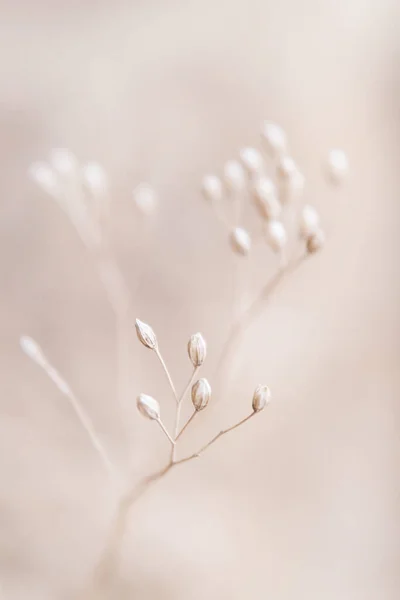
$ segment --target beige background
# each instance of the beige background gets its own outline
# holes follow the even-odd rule
[[[209,360],[203,374],[211,378],[230,317],[233,260],[223,233],[197,191],[203,173],[217,169],[244,144],[256,144],[261,120],[267,117],[284,125],[308,181],[307,198],[320,209],[330,238],[325,250],[282,287],[264,316],[250,329],[232,368],[231,394],[201,416],[186,443],[194,448],[218,429],[246,415],[254,386],[262,380],[273,389],[274,403],[266,413],[213,448],[200,460],[172,473],[135,506],[124,550],[121,581],[116,582],[114,598],[329,600],[394,600],[399,595],[399,386],[398,167],[400,158],[398,105],[399,11],[397,0],[284,0],[277,4],[266,0],[84,1],[2,0],[0,26],[1,279],[0,508],[0,580],[5,600],[72,599],[95,563],[112,514],[113,496],[103,472],[69,406],[42,373],[19,352],[18,337],[22,332],[37,338],[81,398],[120,469],[135,478],[161,464],[168,449],[159,431],[136,414],[134,399],[141,390],[159,397],[169,423],[170,394],[153,355],[133,341],[130,385],[124,407],[115,402],[115,323],[90,259],[61,210],[28,180],[27,167],[55,146],[72,148],[82,161],[95,157],[107,167],[113,190],[112,244],[133,296],[134,313],[154,326],[179,387],[190,374],[185,347],[189,334],[201,330],[209,342]],[[330,147],[345,147],[352,165],[351,177],[341,193],[333,193],[323,181],[320,166]],[[145,178],[159,190],[160,211],[145,230],[132,205],[131,188]],[[249,285],[254,291],[273,268],[273,260],[260,254],[252,264]]]

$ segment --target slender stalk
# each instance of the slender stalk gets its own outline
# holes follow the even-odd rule
[[[224,377],[226,365],[230,363],[234,351],[240,339],[254,320],[262,313],[269,298],[284,278],[290,273],[294,272],[304,261],[308,254],[302,254],[299,258],[284,264],[268,282],[246,310],[245,309],[232,325],[222,349],[217,369],[221,381]]]
[[[194,367],[194,369],[189,380],[180,397],[178,401],[175,418],[174,436],[176,441],[178,436],[180,420],[182,404],[185,397],[187,393],[191,387],[194,380],[198,372],[200,367]],[[173,446],[171,452],[171,459],[172,463],[175,459],[176,451],[176,446]]]
[[[200,456],[200,455],[220,438],[224,435],[232,431],[249,420],[251,418],[257,413],[254,411],[237,423],[230,427],[221,431],[199,450],[195,453],[189,456],[179,460],[174,463],[176,465],[184,463],[189,461]]]
[[[176,436],[175,441],[176,443],[192,421],[198,412],[199,411],[195,410],[182,428]]]
[[[155,350],[157,356],[160,362],[167,377],[170,386],[172,390],[177,404],[179,403],[179,399],[173,382],[165,362],[158,347]]]
[[[175,444],[175,441],[171,436],[165,426],[161,419],[157,419],[157,422],[160,427],[170,442],[172,446],[173,448]]]

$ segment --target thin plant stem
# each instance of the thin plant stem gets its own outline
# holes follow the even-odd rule
[[[179,404],[179,399],[173,382],[165,362],[158,347],[155,350],[157,356],[161,364],[166,375],[174,396],[177,404]]]
[[[268,282],[246,310],[244,310],[232,325],[222,349],[217,369],[220,381],[224,379],[226,365],[230,363],[233,354],[240,339],[254,320],[262,313],[269,298],[284,278],[295,271],[304,261],[308,254],[302,254],[300,257],[284,264]]]
[[[180,397],[178,401],[175,418],[174,436],[176,442],[178,434],[180,422],[181,410],[183,401],[193,382],[198,372],[200,367],[194,367],[194,369],[189,380]],[[171,450],[171,461],[175,461],[176,447],[175,444]]]
[[[173,447],[175,445],[175,441],[171,436],[165,426],[161,419],[157,419],[157,422],[160,427],[170,442]]]
[[[193,454],[189,456],[179,460],[174,463],[176,465],[186,462],[198,457],[213,444],[220,438],[224,435],[234,430],[246,422],[253,417],[257,413],[254,411],[237,423],[230,427],[221,431],[199,450]]]
[[[176,436],[175,441],[176,442],[177,442],[186,429],[190,424],[191,423],[198,412],[199,411],[195,410],[182,428]]]

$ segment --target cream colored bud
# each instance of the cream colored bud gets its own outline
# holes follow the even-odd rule
[[[314,233],[307,238],[306,242],[306,246],[308,253],[313,254],[321,250],[325,242],[325,234],[321,229],[317,229]]]
[[[243,256],[247,256],[251,249],[251,239],[249,233],[242,228],[238,227],[231,231],[230,236],[230,241],[232,249],[237,253]]]
[[[269,388],[265,385],[259,385],[256,389],[254,393],[252,403],[252,407],[254,412],[259,412],[264,409],[269,402],[271,398],[271,393]]]
[[[300,230],[300,235],[305,238],[308,238],[318,230],[320,221],[318,213],[314,207],[310,205],[307,205],[303,207],[300,217],[300,223],[299,221]]]
[[[287,143],[286,139],[286,135],[281,127],[271,122],[265,121],[262,126],[261,135],[263,144],[270,155],[274,157],[279,156],[286,152]]]
[[[279,252],[284,248],[287,242],[287,234],[284,225],[280,221],[274,220],[268,221],[266,233],[267,237],[267,241],[270,246],[275,252]]]
[[[77,171],[78,166],[78,162],[75,156],[72,152],[67,149],[60,148],[56,148],[51,151],[50,157],[50,161],[53,167],[59,174],[63,176],[67,176],[74,175]]]
[[[283,156],[279,162],[277,168],[277,174],[279,178],[285,181],[292,179],[299,170],[297,165],[293,158],[289,156]]]
[[[152,328],[147,324],[143,322],[138,319],[136,319],[135,325],[138,338],[142,343],[145,346],[152,350],[157,349],[158,345],[156,336]]]
[[[58,180],[56,175],[50,166],[45,163],[38,163],[40,162],[31,164],[29,170],[29,174],[33,181],[41,187],[44,191],[52,196],[57,196],[59,192],[59,185]]]
[[[137,208],[142,214],[147,216],[153,214],[157,207],[157,195],[153,187],[146,183],[140,183],[133,191],[133,198]]]
[[[207,379],[202,378],[196,381],[192,387],[191,394],[192,402],[196,411],[200,411],[204,409],[208,404],[211,397],[211,387]]]
[[[264,162],[263,158],[261,154],[257,149],[253,148],[245,148],[240,151],[240,159],[247,173],[251,177],[258,174],[262,171],[264,166]]]
[[[265,177],[260,177],[254,182],[253,189],[253,195],[255,204],[262,218],[267,219],[276,219],[280,216],[281,210],[281,205],[278,198],[276,188],[273,182],[269,179]]]
[[[333,182],[337,183],[341,183],[345,179],[348,174],[349,170],[349,165],[347,156],[343,150],[335,149],[330,151],[328,159],[328,174]]]
[[[147,418],[153,420],[160,420],[160,407],[158,402],[152,397],[148,395],[141,393],[137,398],[137,407],[140,413]]]
[[[41,348],[33,338],[26,336],[20,336],[20,342],[21,348],[26,355],[39,365],[44,368],[47,364],[47,360],[43,353]]]
[[[82,169],[82,176],[85,183],[89,189],[95,194],[102,194],[106,192],[107,188],[107,177],[103,167],[97,163],[92,161],[86,164]]]
[[[225,163],[223,174],[224,182],[228,190],[235,192],[241,191],[245,189],[246,183],[246,177],[245,172],[242,165],[238,161],[234,160],[230,160]]]
[[[192,335],[188,343],[188,354],[191,361],[194,367],[200,367],[204,362],[206,357],[207,349],[206,342],[200,332],[196,334]]]
[[[213,175],[208,175],[203,178],[202,187],[202,191],[204,196],[206,200],[212,203],[221,201],[223,197],[223,188],[221,180],[217,176]]]

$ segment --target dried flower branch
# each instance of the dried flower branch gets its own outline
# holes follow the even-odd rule
[[[91,421],[81,403],[65,380],[49,361],[38,344],[31,338],[23,335],[20,339],[20,344],[22,349],[27,356],[41,368],[52,381],[58,389],[67,399],[75,412],[93,447],[98,454],[104,466],[109,473],[115,475],[115,469],[102,443],[99,438]]]

